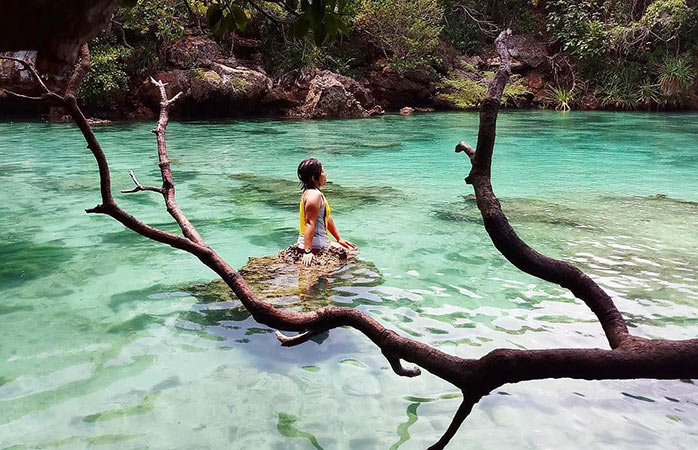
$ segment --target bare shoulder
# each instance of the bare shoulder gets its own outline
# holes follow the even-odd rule
[[[323,197],[321,192],[315,189],[308,189],[304,194],[305,202],[307,206],[307,204],[320,205]]]

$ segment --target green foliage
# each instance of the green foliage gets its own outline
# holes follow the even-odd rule
[[[601,9],[596,2],[587,0],[580,1],[570,0],[550,0],[548,4],[547,28],[554,38],[562,43],[563,50],[576,57],[581,61],[590,65],[596,65],[609,50],[609,33],[604,22],[604,17]]]
[[[373,44],[383,52],[391,66],[399,70],[428,66],[437,59],[436,50],[439,43],[438,38],[442,28],[443,11],[436,0],[364,0],[361,4],[358,14],[354,21],[355,27],[368,35]]]
[[[124,29],[132,31],[146,37],[153,37],[159,41],[164,42],[175,40],[182,36],[187,22],[187,9],[184,0],[140,0],[134,7],[123,9],[119,11],[119,15],[123,17]]]
[[[676,30],[685,24],[689,16],[689,9],[686,0],[656,0],[648,6],[644,16],[642,17],[641,22],[644,25],[651,28],[658,28],[668,30]]]
[[[344,15],[348,0],[286,0],[264,3],[256,6],[263,9],[268,17],[273,9],[280,9],[288,17],[293,19],[292,28],[293,34],[299,39],[311,34],[317,46],[323,45],[341,34],[349,36],[349,30]],[[251,15],[246,8],[248,4],[245,0],[213,0],[209,5],[206,11],[206,23],[216,36],[221,37],[226,33],[237,30],[244,31]]]
[[[662,93],[667,97],[674,98],[687,92],[692,84],[696,76],[696,71],[691,64],[687,54],[680,56],[668,56],[664,61],[660,69],[660,71],[658,83]]]
[[[601,102],[602,106],[610,108],[623,110],[636,108],[640,100],[638,94],[639,90],[638,87],[642,81],[642,67],[637,64],[630,64],[625,61],[621,60],[610,66],[608,69],[601,74],[602,85],[595,91],[597,96]]]
[[[129,78],[127,71],[127,60],[132,53],[131,49],[121,46],[102,45],[91,49],[91,68],[80,87],[78,94],[81,100],[94,107],[102,108],[111,106],[117,95],[128,88]]]
[[[562,87],[551,87],[550,92],[552,99],[555,104],[555,109],[559,111],[570,111],[571,109],[570,103],[572,103],[574,96],[572,90]]]
[[[663,99],[658,89],[657,85],[653,83],[650,79],[646,79],[638,86],[637,91],[637,99],[638,105],[646,108],[650,109],[654,106],[659,105]]]
[[[309,36],[298,39],[290,39],[286,42],[277,42],[271,38],[269,42],[265,42],[264,45],[269,60],[267,65],[272,68],[272,73],[276,75],[295,69],[314,68],[323,67],[326,55],[321,48],[317,46]]]
[[[482,80],[478,81],[470,79],[445,79],[439,87],[442,92],[441,97],[451,102],[461,109],[474,109],[479,107],[481,102],[485,100],[487,92],[487,84],[492,78],[494,74],[489,71]],[[513,75],[503,92],[501,101],[502,105],[514,105],[518,103],[520,99],[530,93],[520,77]]]

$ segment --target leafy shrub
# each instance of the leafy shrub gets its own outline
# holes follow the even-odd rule
[[[552,33],[553,37],[562,43],[563,50],[578,58],[583,62],[590,64],[596,63],[609,51],[608,32],[601,9],[596,2],[585,0],[581,1],[569,0],[551,0],[548,4],[548,20],[547,25],[548,31]]]
[[[689,16],[689,9],[686,0],[656,0],[650,4],[641,20],[642,25],[652,28],[658,28],[668,30],[677,30],[686,22]]]
[[[124,29],[132,31],[147,37],[151,36],[162,42],[168,42],[177,39],[182,36],[187,22],[187,18],[188,10],[183,2],[188,0],[140,0],[133,8],[123,8],[119,10],[119,15],[123,16]]]
[[[441,83],[440,90],[446,93],[440,94],[442,98],[451,102],[460,109],[473,109],[479,107],[481,102],[485,100],[487,92],[487,84],[495,74],[488,72],[482,80],[478,81],[467,79],[446,79]],[[506,86],[503,92],[501,101],[502,105],[508,105],[517,104],[522,97],[531,94],[519,76],[512,76],[509,82]]]
[[[637,87],[637,97],[638,105],[649,109],[662,103],[663,99],[658,89],[656,84],[652,83],[651,79],[647,79]]]
[[[87,74],[78,92],[79,98],[91,106],[101,108],[111,106],[117,94],[128,88],[129,78],[127,71],[127,60],[133,51],[123,46],[111,46],[105,45],[96,47],[91,50],[91,69]]]
[[[390,65],[399,70],[403,70],[425,66],[436,60],[436,50],[438,46],[438,38],[442,28],[443,11],[436,0],[364,0],[354,21],[354,25],[358,31],[367,33],[374,45],[383,51]]]

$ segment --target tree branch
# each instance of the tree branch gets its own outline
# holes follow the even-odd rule
[[[173,98],[168,99],[164,83],[157,81],[151,77],[150,80],[159,90],[161,96],[160,107],[160,114],[157,126],[153,131],[157,137],[157,141],[159,165],[163,182],[161,190],[164,197],[167,211],[173,217],[180,227],[184,235],[190,240],[200,245],[205,245],[203,239],[195,228],[181,210],[175,198],[175,186],[172,177],[171,168],[166,146],[165,131],[169,121],[169,107],[180,97],[181,93],[176,94]]]
[[[583,300],[597,316],[612,348],[616,348],[629,333],[625,322],[609,295],[589,277],[577,268],[565,262],[544,256],[533,249],[520,239],[509,223],[491,186],[490,173],[496,130],[496,122],[502,94],[511,72],[510,68],[511,60],[508,49],[511,32],[507,29],[496,39],[496,47],[502,61],[495,76],[489,85],[486,99],[481,107],[477,148],[474,153],[465,149],[466,143],[459,143],[455,151],[466,151],[473,165],[466,181],[474,187],[478,207],[482,215],[485,227],[495,246],[513,265],[525,272],[568,289],[577,297]]]
[[[464,396],[463,401],[457,410],[451,423],[446,431],[439,441],[428,448],[427,450],[442,450],[448,444],[472,410],[474,404],[479,401],[479,397],[473,398]]]
[[[129,170],[129,175],[134,183],[136,187],[132,189],[128,190],[121,190],[120,193],[124,194],[128,194],[143,191],[150,191],[159,193],[164,195],[164,191],[160,188],[148,186],[143,186],[139,183],[134,174],[133,170]]]

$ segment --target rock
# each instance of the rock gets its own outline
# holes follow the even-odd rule
[[[407,104],[422,106],[432,105],[436,92],[439,79],[436,74],[425,69],[421,70],[412,70],[400,73],[387,66],[379,70],[373,70],[368,73],[365,82],[379,105],[387,109],[397,109]]]
[[[137,106],[136,110],[127,114],[127,118],[130,120],[145,120],[149,121],[153,120],[157,117],[153,110],[145,106],[142,105],[138,107]]]
[[[261,100],[270,92],[272,85],[271,79],[264,73],[241,66],[233,67],[217,62],[211,62],[208,68],[198,68],[187,70],[179,69],[156,74],[155,78],[168,84],[167,89],[169,97],[179,92],[183,93],[180,99],[174,104],[175,114],[202,117],[239,115],[260,109]],[[141,94],[146,104],[154,111],[159,110],[159,94],[149,81],[141,86]]]
[[[545,82],[543,78],[540,73],[533,71],[525,74],[524,77],[526,83],[529,90],[535,94],[536,93],[541,90],[545,87]]]
[[[515,68],[521,71],[539,68],[548,62],[548,55],[546,43],[536,36],[523,34],[521,35],[513,35],[511,38],[511,46],[510,53],[514,60],[512,70]]]
[[[414,108],[408,107],[404,107],[400,109],[399,114],[405,116],[411,115],[415,112]]]
[[[108,125],[113,123],[111,120],[94,118],[88,118],[87,120],[88,124],[93,125]]]
[[[66,113],[64,108],[60,106],[51,106],[49,110],[47,118],[48,122],[53,123],[68,123],[72,122],[71,116]]]
[[[213,61],[222,59],[218,45],[212,40],[199,36],[185,36],[172,44],[167,50],[167,61],[176,68],[183,69],[190,69],[204,67],[209,67]]]
[[[328,71],[319,71],[310,82],[308,91],[303,104],[289,111],[288,116],[294,118],[354,118],[367,117],[377,114],[382,114],[383,110],[380,106],[374,104],[371,94],[356,81],[338,74]]]
[[[382,283],[382,278],[378,270],[373,264],[357,259],[355,252],[349,252],[342,248],[330,248],[315,256],[313,264],[308,268],[301,266],[299,262],[303,252],[295,244],[275,255],[249,258],[248,263],[243,267],[239,271],[257,296],[266,302],[275,306],[295,307],[300,305],[305,309],[314,309],[326,305],[337,287],[346,286],[374,286]],[[183,288],[204,302],[227,302],[242,309],[242,306],[228,287],[220,279],[209,283],[199,284]]]

